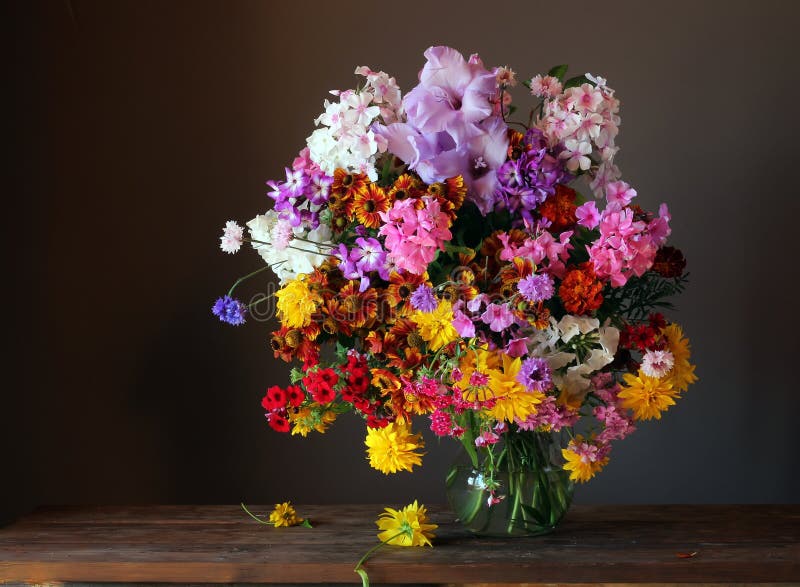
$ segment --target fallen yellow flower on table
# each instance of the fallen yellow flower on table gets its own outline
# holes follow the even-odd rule
[[[288,501],[276,505],[272,512],[270,513],[268,522],[250,512],[244,504],[240,504],[243,509],[248,515],[261,524],[271,525],[277,528],[282,527],[289,527],[299,525],[310,528],[312,527],[311,523],[306,519],[297,516],[296,509],[290,504],[292,503]]]
[[[400,510],[387,507],[375,523],[381,531],[377,536],[381,542],[366,552],[356,565],[354,571],[359,574],[362,580],[362,587],[369,587],[368,573],[362,568],[362,564],[377,550],[385,545],[404,546],[432,546],[431,540],[436,537],[433,532],[438,526],[428,523],[427,511],[424,505],[419,504],[416,500]]]
[[[388,507],[375,523],[381,531],[378,535],[378,539],[385,543],[400,546],[432,546],[431,539],[435,537],[432,531],[436,529],[437,525],[428,523],[427,512],[424,505],[418,505],[416,500],[399,511]]]

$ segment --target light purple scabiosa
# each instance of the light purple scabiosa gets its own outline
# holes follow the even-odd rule
[[[417,310],[424,312],[433,312],[438,306],[438,301],[435,296],[431,287],[425,284],[421,284],[415,289],[410,298],[412,306]]]
[[[506,159],[508,142],[507,126],[501,117],[493,113],[493,102],[499,93],[495,74],[486,70],[478,58],[467,60],[457,51],[448,47],[438,46],[429,48],[425,53],[427,62],[420,73],[420,83],[403,98],[403,105],[408,120],[386,126],[378,124],[373,126],[374,133],[386,140],[388,149],[419,174],[423,181],[429,184],[459,175],[463,177],[468,188],[467,197],[485,214],[493,209],[497,184],[496,171]]]
[[[227,295],[216,300],[212,308],[212,313],[222,321],[232,325],[239,325],[244,324],[247,308],[242,302]]]
[[[530,357],[523,361],[517,376],[517,381],[531,391],[545,392],[551,388],[553,384],[552,379],[552,371],[548,363],[545,359],[537,357]]]
[[[543,301],[551,298],[554,294],[554,286],[552,277],[548,274],[532,274],[520,280],[518,284],[518,290],[524,299],[533,303]]]

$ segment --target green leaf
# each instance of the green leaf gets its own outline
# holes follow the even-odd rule
[[[300,525],[307,528],[313,528],[313,526],[309,520],[306,517]]]
[[[303,379],[304,375],[303,371],[295,367],[290,370],[290,380],[292,384],[296,384],[298,382]]]
[[[508,107],[508,111],[507,115],[509,116],[513,115],[517,108],[515,105],[511,105]]]
[[[584,75],[581,75],[570,78],[564,82],[563,89],[568,89],[568,88],[581,86],[582,84],[587,83],[593,86],[596,85]]]
[[[522,80],[520,83],[527,88],[530,89],[531,86],[530,81],[531,80]]]
[[[549,70],[547,75],[558,78],[562,82],[565,76],[569,65],[565,64],[555,66]]]

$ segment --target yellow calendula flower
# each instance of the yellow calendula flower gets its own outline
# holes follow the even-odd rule
[[[599,457],[597,446],[586,442],[579,434],[569,443],[568,447],[562,450],[562,455],[566,461],[562,468],[570,472],[570,480],[583,483],[588,481],[608,463],[609,457]]]
[[[416,311],[410,317],[417,325],[420,336],[427,342],[430,349],[435,351],[455,340],[459,337],[458,333],[453,324],[454,316],[452,310],[452,304],[446,300],[441,300],[436,309],[430,312]]]
[[[303,518],[298,517],[294,508],[289,501],[280,504],[276,504],[274,510],[270,513],[269,520],[275,527],[288,527],[298,525],[303,522]]]
[[[394,473],[401,470],[412,471],[414,465],[420,466],[422,453],[415,452],[419,449],[424,448],[424,442],[420,434],[413,434],[406,422],[393,422],[382,428],[368,428],[365,443],[368,448],[367,455],[371,466],[385,474]]]
[[[690,363],[690,347],[688,339],[684,338],[682,330],[679,325],[672,323],[665,327],[662,331],[666,338],[669,350],[674,359],[674,364],[671,370],[664,378],[676,391],[683,392],[687,390],[689,386],[697,381],[697,377],[694,372],[696,367]]]
[[[333,410],[327,409],[323,409],[318,405],[310,405],[289,413],[289,420],[293,425],[291,433],[293,435],[300,434],[303,438],[307,436],[309,432],[314,431],[321,433],[325,433],[329,425],[335,421],[337,416]]]
[[[276,292],[278,316],[282,324],[290,328],[302,328],[308,326],[314,313],[322,302],[322,298],[308,286],[305,280],[305,275],[299,274],[296,278],[288,282],[283,288]]]
[[[376,523],[379,529],[378,539],[384,543],[400,546],[432,546],[431,540],[436,537],[433,532],[438,526],[429,523],[425,506],[420,504],[415,501],[400,510],[388,508],[380,515]]]
[[[637,376],[629,373],[623,376],[626,385],[618,395],[624,408],[633,410],[633,419],[640,420],[660,419],[662,413],[675,403],[675,399],[680,396],[669,381],[647,376],[640,371]]]
[[[492,417],[499,421],[513,422],[517,419],[524,420],[530,415],[536,412],[536,406],[544,399],[544,394],[540,392],[531,392],[516,379],[522,365],[521,357],[513,358],[504,353],[500,352],[502,361],[502,369],[489,369],[489,385],[495,400],[494,407],[488,412]]]

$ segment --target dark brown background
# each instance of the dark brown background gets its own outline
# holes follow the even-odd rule
[[[691,338],[701,380],[660,423],[644,423],[633,437],[616,447],[606,471],[576,494],[581,502],[786,502],[800,497],[798,435],[797,202],[798,2],[319,2],[116,2],[56,1],[5,3],[7,79],[11,182],[4,182],[6,260],[5,299],[6,378],[3,387],[3,514],[10,515],[40,503],[205,502],[342,502],[443,501],[442,476],[456,446],[432,441],[421,471],[387,478],[367,467],[362,449],[363,426],[346,417],[327,435],[300,440],[269,431],[258,404],[265,386],[286,381],[286,368],[266,351],[268,324],[229,328],[210,317],[210,304],[236,277],[260,265],[252,251],[229,258],[217,249],[221,227],[227,219],[247,220],[267,207],[264,180],[279,176],[310,132],[328,90],[353,86],[352,69],[362,64],[393,73],[405,91],[411,88],[429,44],[449,44],[468,54],[478,50],[488,65],[508,63],[523,77],[567,61],[575,71],[604,74],[623,100],[620,165],[648,208],[666,199],[674,215],[672,241],[686,252],[693,279],[676,315]]]

